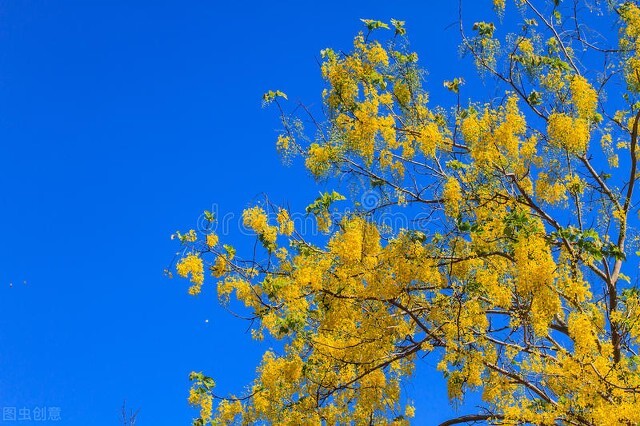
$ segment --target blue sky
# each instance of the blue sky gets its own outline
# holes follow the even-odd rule
[[[441,81],[474,72],[458,55],[457,2],[386,1],[264,2],[55,0],[1,0],[0,5],[0,220],[4,228],[0,241],[0,407],[59,407],[63,425],[115,425],[124,399],[133,408],[140,408],[139,425],[188,424],[195,413],[186,403],[189,371],[202,370],[215,377],[220,392],[239,392],[251,379],[265,346],[251,340],[245,323],[225,313],[210,290],[196,299],[187,295],[187,282],[167,279],[162,274],[178,247],[169,237],[175,230],[194,228],[203,209],[238,214],[264,192],[273,200],[302,210],[327,185],[317,185],[298,163],[284,168],[273,144],[279,126],[275,109],[261,109],[261,94],[273,88],[285,91],[295,101],[318,105],[322,86],[317,60],[322,47],[348,48],[362,18],[405,19],[412,44],[428,74],[434,104],[447,95]],[[417,407],[417,423],[430,424],[451,415],[442,378],[432,370],[434,359],[421,360],[416,378],[405,386]],[[486,19],[492,18],[488,0],[482,3]],[[227,239],[243,244],[233,228]]]

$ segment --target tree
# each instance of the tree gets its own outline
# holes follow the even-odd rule
[[[207,268],[217,279],[218,296],[226,304],[233,293],[251,314],[257,340],[267,332],[284,343],[280,352],[266,351],[255,380],[244,395],[224,397],[214,393],[214,380],[195,372],[189,401],[202,409],[195,424],[243,422],[330,424],[408,423],[415,408],[402,405],[400,383],[412,373],[417,357],[430,356],[447,379],[449,398],[459,400],[471,389],[481,390],[484,406],[477,412],[449,420],[445,425],[465,423],[606,425],[639,424],[640,373],[637,352],[640,333],[640,292],[629,276],[637,267],[636,187],[640,114],[640,7],[634,2],[547,2],[494,0],[494,6],[507,34],[499,40],[500,24],[476,21],[469,34],[460,20],[463,51],[474,60],[486,83],[497,85],[500,96],[492,101],[466,101],[461,77],[444,83],[452,93],[452,106],[430,106],[417,55],[408,50],[404,22],[363,20],[366,30],[356,36],[350,53],[324,49],[321,70],[326,83],[322,120],[300,105],[303,116],[286,114],[282,92],[268,92],[263,99],[280,110],[283,128],[276,145],[285,156],[300,156],[315,178],[332,184],[345,177],[355,183],[348,198],[336,192],[323,194],[306,209],[326,237],[316,238],[297,228],[290,211],[266,201],[244,211],[243,223],[255,232],[263,251],[243,258],[230,245],[221,245],[214,232],[179,234],[185,253],[176,265],[178,275],[192,279],[191,294],[199,294]],[[399,229],[382,225],[378,219],[391,211],[418,218]],[[380,202],[373,206],[356,201],[373,194]]]

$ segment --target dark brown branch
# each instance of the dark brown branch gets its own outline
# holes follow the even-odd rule
[[[465,415],[445,421],[438,426],[448,426],[465,423],[477,422],[481,422],[491,420],[491,419],[500,420],[504,419],[504,415],[492,414],[474,414],[470,415]]]

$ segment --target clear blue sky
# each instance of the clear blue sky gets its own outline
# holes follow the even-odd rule
[[[348,48],[364,17],[387,20],[392,17],[406,20],[412,45],[429,71],[434,104],[445,95],[441,81],[473,72],[458,57],[457,2],[328,1],[324,2],[215,2],[211,1],[1,0],[0,7],[0,220],[3,226],[0,242],[0,407],[60,407],[63,425],[118,425],[119,408],[125,398],[131,407],[141,409],[138,425],[188,424],[195,413],[186,403],[189,371],[202,370],[216,378],[221,393],[239,391],[250,382],[264,347],[245,334],[247,324],[225,313],[210,290],[197,299],[187,295],[185,281],[166,279],[162,273],[178,247],[169,237],[175,230],[193,228],[201,212],[212,207],[220,213],[239,212],[262,193],[300,210],[321,189],[298,164],[284,168],[273,146],[279,124],[275,110],[261,108],[261,93],[276,88],[287,92],[292,100],[318,104],[322,87],[317,61],[322,47]],[[417,406],[417,424],[431,424],[451,414],[441,376],[431,371],[435,360],[421,360],[417,377],[405,387]]]

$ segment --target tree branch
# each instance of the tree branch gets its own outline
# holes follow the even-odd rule
[[[473,414],[469,415],[465,415],[455,418],[451,419],[439,424],[439,426],[449,426],[464,423],[476,422],[480,422],[489,420],[493,419],[500,420],[504,419],[504,415],[492,414]]]

